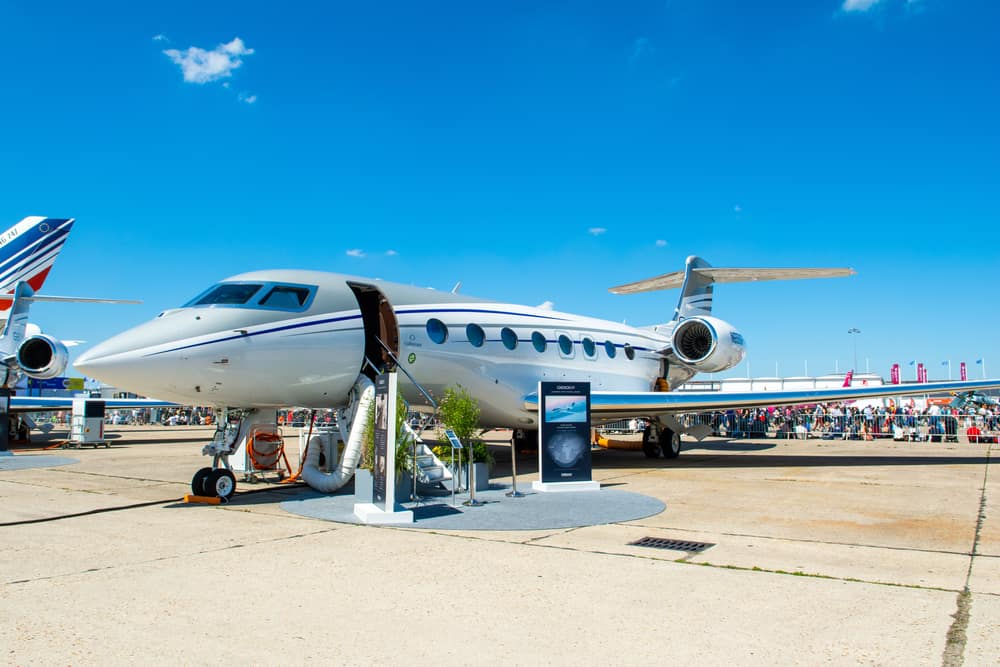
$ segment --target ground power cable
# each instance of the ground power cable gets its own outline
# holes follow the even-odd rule
[[[94,509],[83,512],[9,522],[0,523],[0,527],[11,527],[37,524],[96,515],[106,513],[176,503],[184,503],[184,498],[172,498],[163,500],[149,501],[125,505]],[[271,492],[279,492],[291,488],[306,488],[305,484],[299,483],[292,486],[260,488],[238,493],[235,497],[240,497]]]

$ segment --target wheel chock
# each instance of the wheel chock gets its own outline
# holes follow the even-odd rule
[[[220,497],[213,497],[189,494],[185,494],[183,498],[185,503],[196,503],[216,505],[221,504],[222,500]]]

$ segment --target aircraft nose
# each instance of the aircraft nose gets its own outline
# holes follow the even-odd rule
[[[76,370],[88,377],[95,378],[109,385],[138,393],[148,394],[151,387],[149,383],[155,377],[149,363],[144,363],[142,351],[131,345],[125,335],[119,335],[101,343],[83,352],[74,363]]]

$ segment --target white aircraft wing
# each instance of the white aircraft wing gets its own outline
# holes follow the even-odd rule
[[[1000,388],[1000,379],[975,381],[941,382],[916,384],[781,391],[753,392],[705,392],[685,391],[663,392],[620,392],[594,391],[591,395],[591,415],[594,420],[601,420],[634,417],[650,417],[663,414],[675,414],[782,405],[793,405],[856,400],[866,398],[968,392]],[[533,393],[525,397],[524,406],[526,411],[538,411],[538,393]]]
[[[38,412],[72,410],[73,406],[73,397],[34,397],[12,396],[10,400],[10,411],[18,413],[25,412]],[[154,399],[114,399],[94,398],[105,402],[105,409],[119,409],[169,407],[178,407],[178,404]]]

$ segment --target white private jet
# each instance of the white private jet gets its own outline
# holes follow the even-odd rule
[[[248,426],[263,410],[283,407],[336,408],[347,444],[332,489],[351,477],[359,452],[364,411],[371,396],[371,377],[394,364],[406,374],[399,386],[410,406],[429,405],[428,397],[441,396],[447,386],[461,385],[480,401],[482,427],[514,427],[516,440],[537,438],[537,382],[565,379],[591,382],[591,411],[595,423],[634,416],[651,420],[643,439],[646,455],[676,457],[680,451],[680,425],[672,415],[707,410],[952,391],[968,391],[1000,387],[1000,380],[756,393],[669,392],[700,372],[720,372],[737,365],[744,357],[744,338],[732,325],[712,315],[713,283],[844,276],[854,274],[850,269],[716,269],[700,258],[688,257],[685,270],[611,289],[620,294],[681,287],[681,295],[671,322],[643,328],[527,306],[483,300],[464,295],[332,273],[294,270],[261,271],[238,275],[214,285],[180,308],[164,311],[153,320],[114,337],[85,352],[75,364],[79,371],[124,389],[181,403],[236,409]],[[232,440],[204,451],[214,455],[213,468],[202,469],[191,488],[211,494],[231,495],[235,483],[225,460],[233,445]]]

